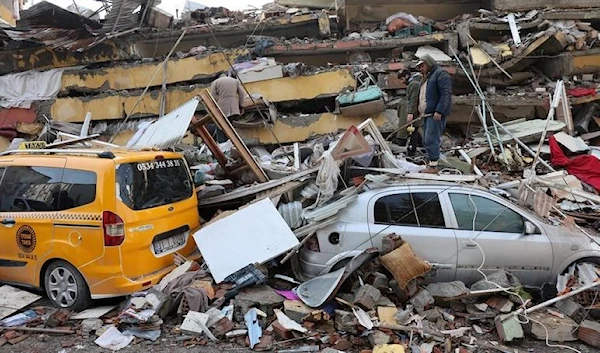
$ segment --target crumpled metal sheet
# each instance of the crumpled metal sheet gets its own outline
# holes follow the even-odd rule
[[[111,10],[107,13],[101,32],[106,33],[115,33],[131,29],[140,26],[140,16],[134,15],[134,13],[141,5],[143,10],[143,6],[152,7],[160,4],[160,0],[111,0]]]
[[[193,99],[154,122],[143,126],[136,133],[128,142],[127,147],[136,148],[156,147],[160,149],[167,149],[173,147],[180,142],[185,135],[197,108],[199,101],[198,97]]]

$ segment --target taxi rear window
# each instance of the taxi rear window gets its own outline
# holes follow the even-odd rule
[[[190,175],[185,162],[181,159],[164,159],[142,162],[119,164],[116,171],[117,183],[117,191],[119,199],[128,207],[133,210],[144,210],[169,204],[190,198],[193,194],[193,187]]]

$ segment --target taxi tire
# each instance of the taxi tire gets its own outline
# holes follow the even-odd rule
[[[48,297],[55,307],[62,307],[60,304],[53,301],[51,295],[49,288],[49,279],[52,272],[57,269],[62,268],[69,271],[74,277],[77,290],[77,298],[74,304],[66,308],[77,312],[82,311],[91,306],[92,302],[90,292],[86,281],[77,269],[68,262],[61,260],[55,260],[49,264],[44,273],[44,288]]]

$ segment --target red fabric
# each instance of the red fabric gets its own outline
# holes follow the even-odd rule
[[[559,167],[563,167],[567,170],[569,174],[575,175],[579,179],[592,186],[597,190],[600,191],[600,159],[590,155],[582,155],[571,159],[565,155],[559,144],[553,136],[549,137],[549,142],[551,153],[551,162],[553,166]]]
[[[596,89],[594,88],[574,88],[576,89],[572,89],[568,90],[568,95],[573,97],[577,97],[592,96],[596,95]]]

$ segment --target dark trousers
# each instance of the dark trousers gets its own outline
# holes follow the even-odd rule
[[[424,135],[423,140],[424,146],[428,155],[429,160],[434,162],[439,160],[440,154],[441,137],[445,129],[446,123],[446,117],[444,117],[439,121],[434,120],[433,116],[429,116],[424,119],[423,127],[424,129]]]

